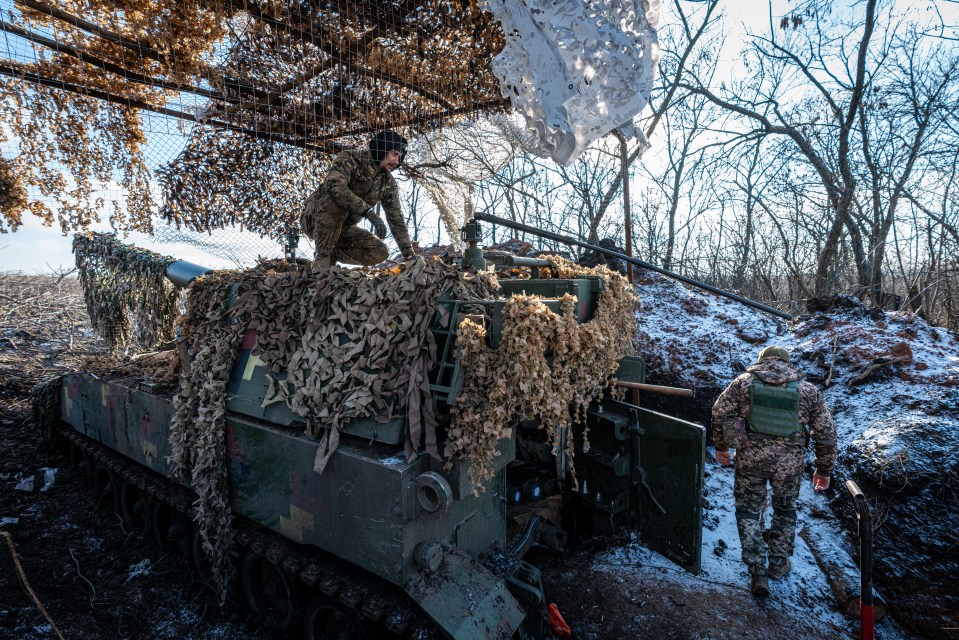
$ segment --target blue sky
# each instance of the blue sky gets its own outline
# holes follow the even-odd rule
[[[32,274],[58,271],[65,266],[72,267],[71,238],[62,236],[57,230],[43,227],[39,220],[31,216],[24,216],[24,225],[18,232],[0,235],[0,270],[5,272],[16,271]]]

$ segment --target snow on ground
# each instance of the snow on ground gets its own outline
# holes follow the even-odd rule
[[[801,316],[792,330],[771,316],[719,296],[689,289],[659,276],[640,287],[642,307],[638,315],[638,347],[649,366],[651,378],[711,391],[723,389],[766,345],[784,346],[809,379],[822,389],[827,378],[831,384],[823,393],[837,422],[840,451],[868,446],[875,459],[888,459],[890,467],[938,468],[959,443],[959,422],[955,413],[959,403],[959,336],[931,326],[910,312],[891,313],[854,307]],[[881,366],[862,384],[850,384],[861,372],[903,343],[913,355],[911,364]]]
[[[762,347],[774,344],[784,346],[809,379],[822,388],[832,368],[831,386],[823,392],[837,422],[840,451],[861,437],[869,439],[874,447],[886,450],[892,459],[908,451],[914,463],[938,459],[958,443],[959,423],[949,412],[959,407],[959,337],[906,312],[890,313],[860,308],[841,309],[825,314],[805,314],[792,329],[774,317],[731,300],[683,286],[658,275],[639,287],[642,307],[637,315],[638,347],[654,379],[667,379],[693,388],[724,387],[749,364],[753,363]],[[881,367],[868,382],[852,386],[847,383],[880,357],[889,355],[898,343],[907,343],[914,358],[910,365]],[[933,423],[940,435],[921,444],[913,435],[923,435],[927,423]]]
[[[884,482],[893,482],[895,474],[907,482],[910,475],[944,468],[959,444],[959,420],[955,414],[959,403],[959,340],[955,335],[929,325],[911,313],[888,313],[851,310],[825,316],[817,314],[801,322],[783,343],[809,375],[828,378],[834,344],[836,354],[833,369],[833,383],[824,394],[837,422],[839,450],[868,451],[875,464],[889,467],[883,474]],[[878,358],[889,355],[895,346],[902,343],[907,344],[913,355],[912,364],[880,367],[868,381],[853,386],[848,383]],[[821,361],[827,353],[830,360]]]
[[[592,566],[599,571],[627,574],[638,580],[649,574],[676,583],[690,595],[709,594],[717,590],[747,594],[749,578],[741,558],[741,548],[736,527],[733,493],[733,471],[708,460],[705,485],[707,505],[704,520],[701,574],[695,576],[637,542],[597,556]],[[845,617],[836,606],[832,590],[803,536],[797,535],[791,573],[783,580],[770,582],[771,595],[761,605],[770,617],[793,617],[816,621],[823,638],[857,637],[858,619]],[[811,481],[806,480],[802,485],[797,533],[806,530],[805,536],[817,541],[821,552],[826,551],[833,562],[840,563],[847,575],[859,576],[845,535],[835,520],[822,516],[829,511],[826,498],[813,492]],[[888,617],[875,624],[876,637],[886,640],[905,640],[913,637]],[[809,638],[799,631],[793,638]],[[737,637],[733,635],[716,635],[720,638]]]
[[[785,322],[737,302],[701,291],[689,289],[662,276],[649,274],[650,281],[638,287],[641,307],[637,314],[637,345],[651,372],[660,378],[670,378],[676,383],[695,388],[711,385],[723,387],[743,370],[736,366],[751,364],[762,347],[782,340],[788,332]]]
[[[638,287],[641,298],[637,337],[638,350],[648,363],[651,382],[699,388],[700,404],[713,399],[766,345],[783,345],[812,382],[821,388],[828,377],[831,385],[823,391],[837,422],[840,454],[867,451],[872,463],[887,467],[877,472],[886,484],[905,483],[920,473],[932,473],[948,464],[959,443],[959,339],[953,334],[930,326],[913,314],[876,311],[857,306],[801,316],[793,326],[743,304],[683,286],[656,275]],[[849,538],[831,513],[826,497],[813,493],[810,477],[804,478],[800,498],[798,531],[791,575],[784,581],[771,581],[772,600],[779,606],[804,611],[838,633],[857,626],[837,610],[830,587],[806,540],[814,541],[819,554],[859,579]],[[655,553],[633,544],[600,557],[595,566],[616,570],[658,567],[695,592],[715,585],[744,590],[748,583],[735,522],[731,469],[722,469],[715,461],[712,447],[707,453],[706,502],[703,537],[703,572],[694,577]],[[861,384],[849,385],[850,381],[901,343],[908,345],[914,359],[909,364],[880,367]],[[910,636],[888,619],[877,625],[877,638],[905,638]]]

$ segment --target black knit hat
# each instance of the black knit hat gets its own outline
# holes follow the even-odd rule
[[[382,161],[388,151],[394,150],[401,151],[400,165],[404,161],[407,147],[407,140],[399,134],[393,131],[388,130],[384,130],[377,133],[374,137],[370,139],[369,146],[372,159],[377,164]]]

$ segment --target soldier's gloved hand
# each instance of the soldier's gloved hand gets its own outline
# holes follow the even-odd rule
[[[716,450],[716,459],[718,463],[725,467],[730,466],[731,462],[731,456],[729,450],[722,451]]]
[[[814,473],[813,478],[814,491],[817,492],[824,491],[829,488],[830,484],[830,476],[822,476],[818,474]]]
[[[385,238],[387,234],[387,227],[374,208],[370,208],[366,213],[364,217],[373,225],[375,235],[381,240]]]

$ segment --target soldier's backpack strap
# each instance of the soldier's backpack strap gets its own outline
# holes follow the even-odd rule
[[[799,422],[799,381],[791,381],[784,386],[766,385],[759,377],[754,375],[754,380],[750,387],[750,411],[747,421],[751,431],[779,437],[790,437],[804,430]]]

